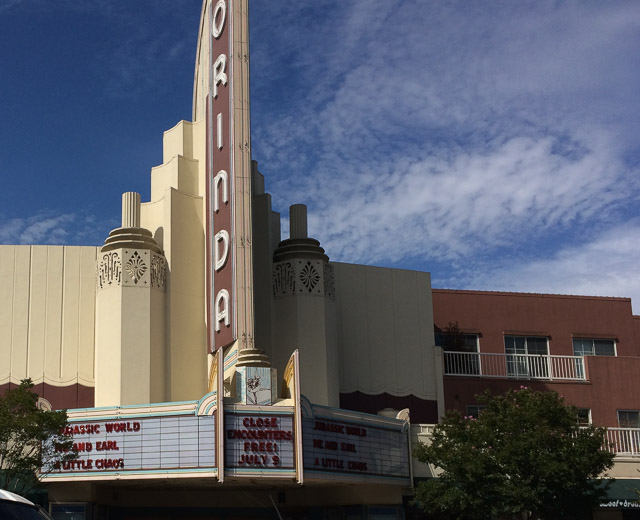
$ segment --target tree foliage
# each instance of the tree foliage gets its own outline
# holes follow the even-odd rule
[[[477,419],[452,411],[435,427],[431,445],[420,444],[415,451],[417,459],[442,469],[440,476],[421,483],[416,490],[416,504],[429,513],[457,518],[484,519],[492,517],[549,519],[589,518],[594,505],[606,495],[606,487],[597,478],[613,465],[613,455],[605,450],[605,429],[591,426],[583,428],[578,425],[576,408],[566,405],[556,392],[538,392],[522,387],[497,396],[486,392],[476,397],[485,406]]]
[[[443,331],[443,343],[444,350],[456,352],[463,352],[467,351],[464,335],[458,324],[457,320],[456,322],[449,322]]]
[[[33,390],[33,384],[30,379],[25,379],[16,387],[9,390],[0,397],[0,488],[22,494],[37,486],[40,478],[47,471],[42,468],[53,468],[56,464],[76,457],[72,449],[72,439],[62,433],[67,423],[67,411],[47,411],[37,408],[38,396]]]

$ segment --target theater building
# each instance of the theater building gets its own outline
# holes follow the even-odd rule
[[[151,170],[150,201],[142,201],[136,192],[122,195],[122,225],[110,233],[101,247],[0,246],[0,321],[5,332],[0,339],[0,391],[31,377],[45,407],[69,409],[70,430],[79,458],[49,471],[44,478],[55,519],[207,518],[273,516],[274,510],[288,517],[400,518],[413,484],[411,423],[437,423],[440,407],[429,273],[330,262],[319,242],[307,235],[306,208],[298,204],[290,208],[290,238],[280,240],[280,215],[272,211],[264,180],[251,156],[247,0],[204,0],[201,17],[193,96],[193,120],[180,122],[163,136],[163,163]]]
[[[182,121],[163,136],[163,163],[151,169],[149,202],[129,191],[122,196],[122,226],[111,232],[101,247],[0,245],[0,392],[30,376],[45,407],[69,409],[69,432],[74,438],[79,458],[58,468],[46,468],[45,482],[55,520],[98,520],[247,518],[252,517],[402,519],[416,479],[434,477],[434,470],[411,459],[411,445],[425,440],[447,407],[477,414],[474,395],[485,388],[500,390],[526,380],[531,386],[557,390],[582,409],[583,420],[617,428],[618,474],[636,477],[634,430],[640,409],[633,374],[638,358],[639,320],[631,315],[629,300],[431,290],[430,273],[332,262],[320,243],[308,235],[305,205],[290,206],[290,237],[281,241],[280,215],[272,210],[264,179],[250,153],[248,0],[204,0],[202,9],[195,69],[192,121]]]

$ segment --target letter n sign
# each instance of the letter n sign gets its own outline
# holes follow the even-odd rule
[[[233,45],[232,28],[232,0],[211,0],[209,11],[210,62],[207,124],[207,270],[207,295],[209,351],[213,352],[235,341],[237,336],[235,318],[235,262],[234,207],[233,128],[231,118],[233,113],[232,98],[233,73],[232,68]]]

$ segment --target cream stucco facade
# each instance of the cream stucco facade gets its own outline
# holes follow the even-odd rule
[[[94,384],[95,285],[96,262],[98,251],[97,247],[77,247],[22,245],[2,245],[0,250],[0,325],[3,331],[0,342],[0,385],[16,384],[29,376],[34,383],[62,387],[79,384],[91,388]]]
[[[91,247],[35,246],[0,246],[3,295],[0,317],[11,332],[2,339],[2,358],[11,360],[0,374],[0,383],[16,383],[29,376],[34,382],[60,386],[76,383],[96,388],[96,406],[197,399],[207,392],[208,368],[205,301],[205,263],[204,124],[183,121],[164,134],[164,163],[151,171],[151,200],[140,205],[139,227],[149,230],[167,261],[165,290],[154,295],[134,284],[100,284],[100,265],[107,253]],[[329,262],[317,269],[332,287],[318,295],[307,290],[277,294],[272,258],[279,241],[279,215],[271,210],[270,196],[263,191],[263,179],[254,163],[254,236],[256,312],[258,341],[281,373],[293,349],[301,349],[303,393],[319,404],[339,406],[339,393],[414,395],[426,400],[437,400],[436,377],[432,334],[433,323],[429,273]],[[119,397],[128,380],[137,382],[125,398]],[[145,345],[136,355],[122,344]],[[152,366],[151,373],[141,377],[140,367]],[[162,381],[161,388],[151,389],[152,381]],[[306,253],[294,253],[292,258],[302,260]],[[122,277],[126,276],[126,262],[121,262]]]

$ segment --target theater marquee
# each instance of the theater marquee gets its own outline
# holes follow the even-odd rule
[[[219,415],[216,393],[212,392],[198,401],[178,403],[163,403],[138,407],[118,407],[69,411],[70,423],[65,432],[72,436],[77,458],[52,469],[44,480],[96,480],[170,478],[178,473],[181,478],[210,477],[221,484],[227,476],[234,479],[255,478],[286,480],[293,482],[333,482],[376,481],[410,485],[408,422],[306,403],[300,408],[293,406],[251,406],[234,404],[225,406],[222,438],[216,433]],[[296,426],[300,413],[302,426],[300,435]]]

